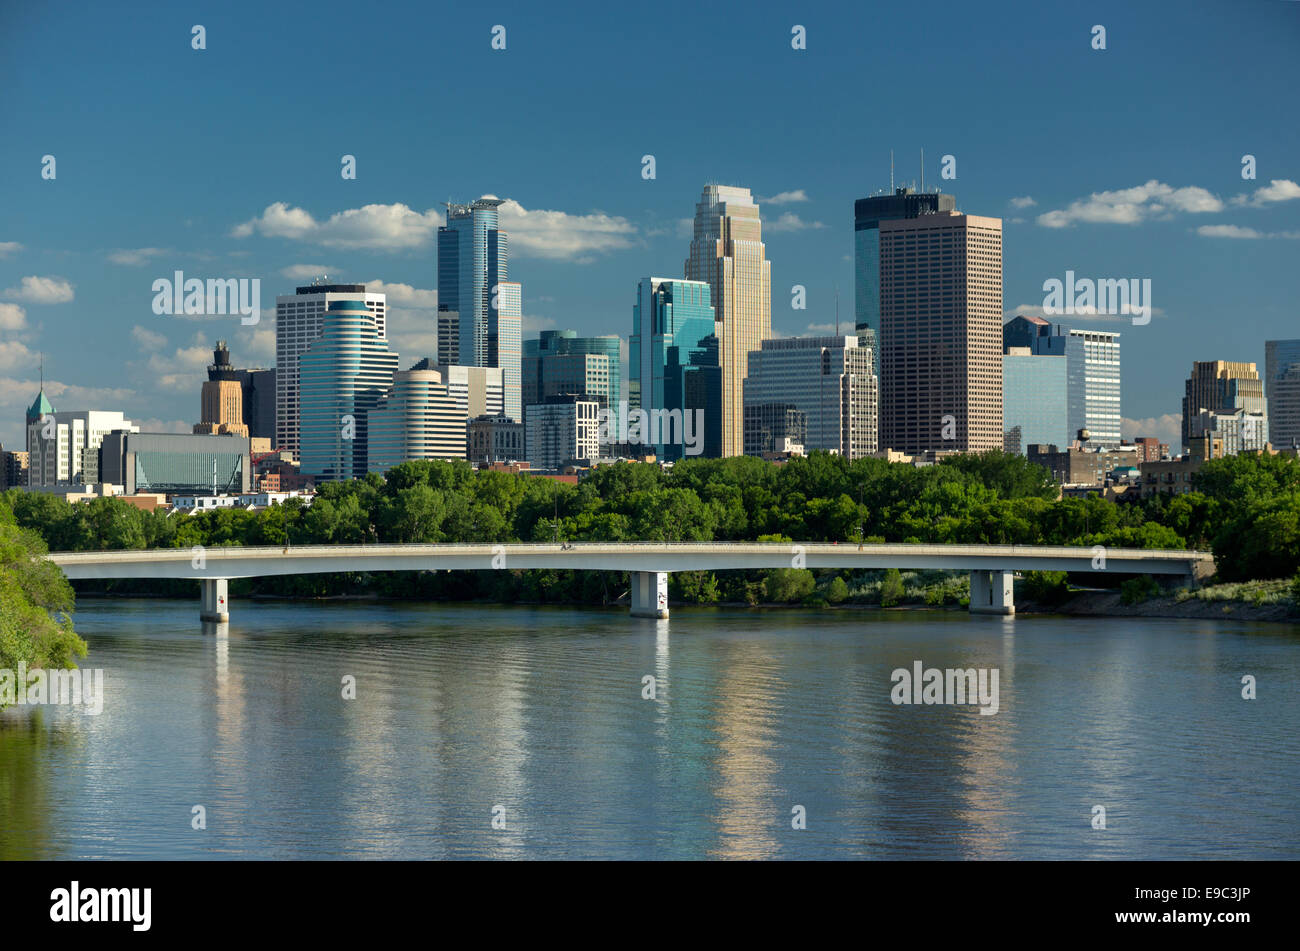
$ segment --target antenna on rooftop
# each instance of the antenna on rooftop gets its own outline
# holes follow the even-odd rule
[[[921,175],[921,185],[920,190],[923,194],[925,190],[924,179],[924,149],[921,147],[920,153]]]
[[[894,154],[892,148],[890,151],[890,192],[891,194],[895,191],[894,170]]]
[[[839,304],[838,286],[836,283],[835,288],[835,318],[836,336],[838,337],[840,333]]]

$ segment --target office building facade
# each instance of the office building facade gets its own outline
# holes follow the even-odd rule
[[[793,404],[780,402],[748,404],[744,407],[745,441],[745,454],[759,457],[770,453],[793,452],[804,452],[806,448],[807,430],[807,415]]]
[[[525,432],[525,450],[531,469],[557,470],[574,461],[594,460],[599,457],[599,405],[596,401],[573,396],[553,396],[546,399],[543,403],[530,405],[526,413]]]
[[[923,215],[955,211],[955,197],[936,192],[918,192],[911,188],[893,189],[893,194],[882,194],[856,200],[854,206],[855,329],[863,345],[872,348],[876,371],[879,375],[880,279],[880,222],[884,220],[913,219]]]
[[[722,456],[743,454],[743,392],[750,352],[758,350],[763,340],[771,337],[771,277],[762,236],[760,211],[748,188],[707,184],[696,207],[690,253],[684,265],[687,280],[708,283],[717,326],[721,388],[720,424]]]
[[[524,425],[513,420],[503,414],[477,416],[468,424],[468,458],[472,464],[481,466],[496,463],[515,462],[526,459]]]
[[[685,429],[689,425],[692,437],[712,427],[718,435],[720,455],[724,447],[723,408],[725,400],[721,372],[713,373],[714,385],[695,385],[694,374],[703,374],[704,381],[720,359],[711,289],[708,282],[650,277],[639,282],[629,346],[628,410],[642,422],[623,431],[621,407],[611,405],[608,432],[610,443],[637,442],[654,452],[659,460],[672,460],[694,453]]]
[[[541,402],[546,396],[566,394],[587,394],[598,400],[604,408],[616,409],[625,398],[622,380],[622,339],[615,335],[580,337],[573,330],[541,331],[538,338],[524,342],[522,373],[522,397],[525,405]]]
[[[929,450],[984,451],[1003,447],[1002,392],[1002,220],[948,212],[879,221],[880,245],[881,448],[913,454]]]
[[[388,341],[379,336],[377,324],[367,301],[360,299],[330,301],[320,334],[297,359],[301,395],[299,450],[300,470],[325,481],[364,477],[368,467],[368,414],[392,386],[398,367],[398,354],[389,351]]]
[[[411,460],[462,459],[466,457],[466,418],[456,399],[451,394],[440,369],[413,369],[395,372],[391,388],[369,412],[367,431],[367,470],[383,474],[394,466]]]
[[[252,470],[249,437],[243,435],[175,434],[116,430],[105,435],[100,448],[100,482],[123,485],[126,496],[141,493],[212,495],[250,491]]]
[[[447,223],[438,230],[438,298],[440,314],[454,312],[458,315],[458,365],[501,368],[505,388],[505,414],[521,420],[522,293],[520,283],[508,281],[508,235],[499,228],[499,206],[505,202],[493,196],[485,196],[469,204],[447,203]],[[444,348],[439,342],[440,359]]]
[[[1184,447],[1189,446],[1192,438],[1202,436],[1213,430],[1219,416],[1227,424],[1229,418],[1241,417],[1240,426],[1246,430],[1263,430],[1252,435],[1261,443],[1269,441],[1266,403],[1263,384],[1255,363],[1228,361],[1196,361],[1185,384],[1185,392],[1183,400],[1182,437]]]
[[[103,438],[115,429],[139,432],[139,428],[117,411],[56,411],[42,389],[26,414],[27,452],[28,456],[27,485],[31,487],[84,484],[88,485],[106,481],[100,477],[98,452]]]
[[[1065,355],[1035,355],[1030,347],[1008,347],[1003,356],[1003,400],[1004,452],[1024,455],[1029,444],[1053,444],[1067,447],[1072,437],[1068,429],[1067,359]]]
[[[1265,383],[1270,442],[1278,448],[1289,448],[1300,447],[1300,339],[1270,340],[1265,342]]]
[[[384,294],[366,292],[364,285],[322,284],[297,287],[295,295],[278,295],[276,309],[276,365],[274,379],[276,412],[274,447],[279,450],[288,450],[297,453],[300,447],[300,415],[302,407],[299,372],[299,359],[311,344],[321,336],[329,306],[336,301],[362,301],[371,314],[377,338],[386,340],[386,298]]]
[[[1066,414],[1067,443],[1076,439],[1082,429],[1089,434],[1087,445],[1095,447],[1118,447],[1122,441],[1121,360],[1120,333],[1075,329],[1068,330],[1037,316],[1017,316],[1003,326],[1004,348],[1028,347],[1035,356],[1064,356],[1066,360],[1067,387]]]
[[[805,417],[804,447],[807,451],[826,450],[853,459],[869,456],[878,450],[878,390],[871,350],[855,335],[764,339],[760,349],[749,356],[749,373],[744,386],[744,407],[793,406]]]

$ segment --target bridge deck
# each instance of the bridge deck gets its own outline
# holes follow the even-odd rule
[[[1213,558],[1209,552],[1107,548],[1101,561],[1097,549],[1084,547],[902,544],[870,545],[815,543],[704,543],[577,543],[567,546],[552,544],[473,544],[252,547],[215,547],[96,552],[52,553],[49,557],[71,578],[235,578],[350,571],[486,570],[536,568],[660,572],[794,567],[864,569],[886,568],[985,571],[1102,571],[1203,577],[1213,572]]]

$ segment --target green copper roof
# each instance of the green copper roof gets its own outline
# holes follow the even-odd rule
[[[37,398],[27,412],[27,420],[32,421],[38,419],[47,414],[52,414],[56,412],[54,408],[45,395],[43,389],[39,393]]]

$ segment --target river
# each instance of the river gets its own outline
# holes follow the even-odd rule
[[[14,707],[0,714],[0,859],[478,858],[1213,859],[1300,858],[1300,689],[1300,626],[1230,620],[970,616],[960,611],[675,609],[670,621],[638,620],[614,610],[502,605],[234,601],[230,625],[200,627],[197,601],[84,599],[78,604],[77,628],[91,648],[81,667],[105,670],[104,710],[96,716],[78,707]],[[997,671],[998,710],[990,716],[971,704],[894,704],[891,672],[922,666]],[[1258,700],[1242,699],[1242,676],[1256,677]],[[355,678],[355,699],[344,699],[345,678]],[[1105,809],[1105,829],[1094,828],[1096,806]]]

